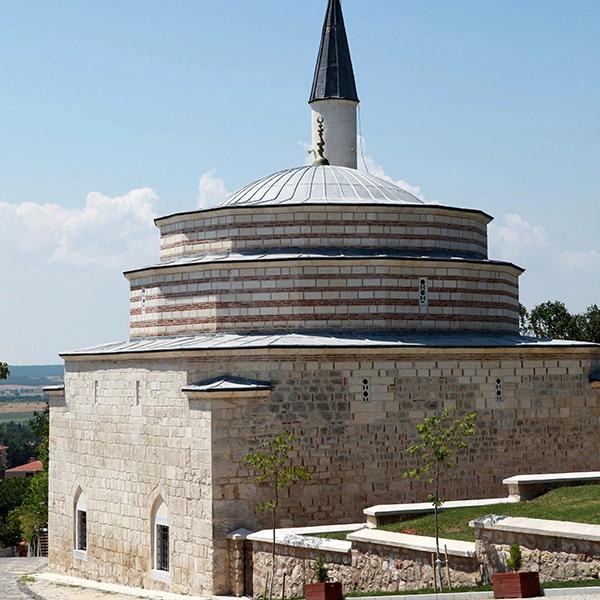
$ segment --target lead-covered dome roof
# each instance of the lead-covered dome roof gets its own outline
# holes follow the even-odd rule
[[[339,166],[323,166],[319,165],[294,168],[278,172],[249,184],[232,194],[221,203],[221,207],[244,205],[248,206],[298,204],[342,204],[346,203],[369,204],[424,204],[417,197],[395,184],[374,176],[363,173],[351,168]]]

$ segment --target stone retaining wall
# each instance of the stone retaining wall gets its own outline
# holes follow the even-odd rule
[[[303,596],[303,584],[315,582],[312,566],[315,559],[322,558],[328,566],[330,578],[343,584],[344,593],[356,591],[366,592],[385,591],[393,592],[425,588],[433,586],[432,554],[376,544],[354,543],[350,553],[324,552],[313,549],[284,546],[277,546],[276,573],[274,596],[281,596],[284,572],[286,573],[285,597],[296,597]],[[263,596],[266,583],[271,571],[271,546],[265,542],[251,542],[253,558],[253,597]],[[449,560],[451,568],[451,580],[453,586],[474,586],[480,581],[480,569],[477,559],[451,556]],[[444,570],[444,582],[446,582],[446,574]]]
[[[520,544],[523,560],[522,571],[538,571],[542,582],[597,578],[600,572],[600,543],[584,540],[569,539],[562,537],[478,529],[476,547],[486,580],[490,582],[493,573],[506,571],[506,561],[510,545]]]

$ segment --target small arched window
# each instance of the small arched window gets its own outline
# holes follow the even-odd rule
[[[168,509],[165,503],[160,498],[154,510],[153,527],[153,567],[156,572],[167,573],[170,571],[170,534],[169,536],[170,527]]]
[[[87,553],[87,519],[88,505],[86,496],[80,489],[75,499],[74,520],[74,536],[75,550],[81,553]]]

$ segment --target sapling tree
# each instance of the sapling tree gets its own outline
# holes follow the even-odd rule
[[[440,493],[440,480],[442,473],[453,467],[453,458],[456,452],[467,447],[467,439],[477,433],[476,424],[477,416],[475,412],[469,412],[461,418],[455,418],[452,409],[447,408],[441,412],[429,416],[417,425],[418,442],[408,447],[407,451],[410,456],[417,457],[419,465],[405,472],[404,477],[424,480],[433,488],[427,499],[432,503],[434,511],[436,550],[436,571],[441,583],[441,565],[439,541],[439,510],[445,502]],[[433,577],[437,581],[436,572]]]
[[[273,438],[264,442],[260,451],[246,455],[243,460],[257,473],[254,479],[257,484],[266,486],[269,490],[269,499],[258,504],[257,510],[270,512],[272,519],[272,566],[269,590],[269,599],[273,599],[273,584],[275,575],[276,538],[277,512],[280,501],[280,491],[298,482],[310,480],[311,476],[309,472],[305,467],[293,464],[291,455],[293,448],[292,443],[295,438],[290,432],[284,431]]]

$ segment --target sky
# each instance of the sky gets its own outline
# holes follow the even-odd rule
[[[58,363],[58,352],[128,338],[128,285],[121,272],[158,260],[158,237],[152,219],[159,215],[211,206],[242,185],[280,169],[304,164],[310,135],[309,94],[326,1],[237,0],[20,1],[3,0],[0,29],[0,360],[15,364]],[[417,191],[427,202],[482,209],[496,217],[490,228],[490,257],[516,262],[527,269],[521,280],[522,301],[529,306],[560,298],[575,312],[600,301],[600,110],[600,3],[595,0],[455,0],[343,0],[361,105],[361,132],[368,169]]]

